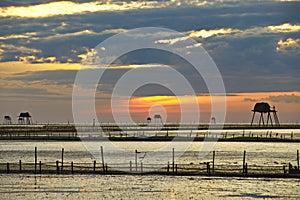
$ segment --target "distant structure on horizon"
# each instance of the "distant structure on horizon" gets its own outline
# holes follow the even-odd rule
[[[19,116],[18,117],[18,124],[25,124],[27,125],[32,124],[31,115],[30,116],[29,112],[21,112]]]
[[[147,117],[147,123],[150,124],[152,120],[151,117]]]
[[[211,119],[211,124],[216,124],[216,119],[217,118],[213,117]]]
[[[269,120],[271,124],[272,127],[273,125],[273,121],[274,120],[274,122],[276,126],[280,126],[279,120],[277,114],[277,110],[276,112],[275,107],[276,106],[273,106],[272,110],[269,104],[264,102],[259,102],[261,103],[256,103],[253,110],[252,109],[253,114],[251,122],[251,127],[252,125],[254,120],[255,114],[256,112],[260,114],[259,122],[259,126],[260,126],[262,122],[263,127],[264,126],[266,125],[267,127],[269,124]],[[265,125],[264,114],[267,114],[267,120]],[[274,119],[272,121],[271,113],[273,113],[273,118]]]
[[[12,124],[12,118],[10,116],[6,115],[5,117],[4,115],[4,119],[3,124],[8,125]]]

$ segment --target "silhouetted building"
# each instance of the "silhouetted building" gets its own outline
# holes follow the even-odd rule
[[[216,119],[217,118],[213,117],[211,119],[211,124],[216,124]]]
[[[32,124],[31,118],[31,114],[30,116],[29,112],[22,112],[18,117],[18,123],[21,124]]]
[[[152,120],[151,117],[147,117],[147,123],[151,123]]]
[[[3,124],[8,124],[6,125],[12,124],[12,120],[10,116],[4,116],[4,119]]]
[[[155,124],[161,123],[162,125],[163,123],[161,116],[162,115],[156,114],[154,116]]]
[[[254,120],[255,114],[256,112],[260,114],[259,123],[259,127],[262,123],[263,126],[268,126],[270,121],[271,126],[273,126],[273,121],[274,120],[274,122],[276,126],[280,126],[279,120],[277,114],[277,110],[276,112],[275,107],[274,105],[272,109],[271,108],[269,104],[264,102],[259,102],[261,103],[256,103],[253,110],[252,109],[253,114],[251,122],[251,126],[252,125]],[[267,120],[265,125],[265,123],[264,114],[267,114]],[[271,113],[273,113],[273,118],[274,119],[272,121]]]

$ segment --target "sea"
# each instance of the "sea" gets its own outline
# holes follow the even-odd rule
[[[43,174],[39,175],[29,174],[4,174],[0,175],[0,199],[118,199],[300,199],[300,178],[261,178],[237,177],[191,176],[142,175],[139,174],[125,175],[79,174]],[[233,165],[242,166],[244,151],[246,151],[246,162],[250,165],[284,166],[290,163],[296,166],[297,158],[296,152],[300,149],[300,143],[272,142],[205,142],[167,142],[134,142],[72,141],[0,141],[0,163],[16,163],[20,161],[34,163],[35,146],[37,150],[37,160],[46,163],[54,163],[61,158],[63,149],[64,163],[91,163],[95,160],[101,162],[101,146],[103,150],[103,158],[108,165],[133,162],[141,163],[154,162],[165,164],[174,161],[179,164],[192,164],[212,162],[212,152],[215,151],[215,165]]]

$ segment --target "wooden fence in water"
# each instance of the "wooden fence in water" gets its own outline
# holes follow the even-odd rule
[[[152,164],[140,162],[137,162],[137,156],[134,162],[130,161],[126,163],[108,163],[104,162],[103,149],[101,146],[101,162],[97,161],[80,163],[81,162],[64,162],[64,149],[62,149],[61,155],[61,159],[54,162],[44,162],[38,161],[37,154],[37,148],[35,148],[34,163],[23,162],[20,159],[19,162],[14,162],[0,163],[0,173],[37,174],[112,174],[135,174],[144,175],[148,174],[165,175],[187,175],[192,176],[196,175],[211,176],[233,176],[256,177],[281,177],[300,178],[299,157],[299,150],[297,150],[297,156],[296,163],[293,167],[291,163],[279,166],[280,165],[268,165],[254,164],[248,165],[246,158],[246,151],[244,151],[242,165],[234,164],[217,164],[215,161],[215,151],[213,151],[212,161],[208,162],[194,164],[194,163],[185,164],[181,163],[176,163],[174,157],[174,148],[172,154],[172,161],[170,162],[158,164]]]

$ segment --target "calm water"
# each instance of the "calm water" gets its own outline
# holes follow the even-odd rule
[[[30,199],[34,198],[65,199],[141,199],[238,199],[242,198],[251,199],[300,199],[300,179],[259,178],[194,177],[148,176],[128,175],[124,176],[82,175],[44,175],[40,176],[13,174],[0,174],[1,185],[0,192],[0,199]],[[147,157],[153,156],[161,163],[166,163],[172,159],[172,148],[175,148],[175,154],[180,156],[175,163],[201,163],[213,160],[211,151],[203,157],[199,157],[199,151],[203,146],[203,142],[194,142],[184,152],[178,150],[184,144],[181,142],[173,143],[169,150],[157,152],[166,146],[169,142],[113,142],[114,148],[123,149],[123,153],[118,152],[103,143],[95,142],[84,143],[78,142],[7,141],[0,141],[0,162],[30,162],[34,162],[34,147],[38,147],[38,160],[50,163],[60,159],[61,155],[61,148],[64,148],[64,162],[91,162],[99,159],[100,151],[100,146],[104,146],[104,157],[106,163],[127,163],[134,160],[134,151],[139,150],[138,162],[147,162]],[[218,142],[212,147],[216,152],[216,164],[231,164],[242,165],[243,151],[247,150],[247,164],[252,165],[261,164],[265,165],[280,166],[289,162],[296,166],[296,152],[300,147],[300,143],[260,143],[238,142]]]
[[[255,143],[251,142],[222,142],[212,143],[210,152],[204,151],[200,151],[203,146],[203,142],[192,142],[184,152],[182,149],[189,144],[182,142],[175,142],[171,143],[167,142],[114,142],[109,145],[104,142],[58,142],[48,141],[44,142],[40,141],[0,141],[0,163],[15,162],[22,160],[22,162],[34,162],[34,148],[37,147],[38,151],[38,159],[44,163],[60,160],[61,156],[61,149],[64,148],[64,162],[89,162],[100,159],[100,146],[104,146],[104,152],[105,162],[109,164],[118,163],[127,163],[131,160],[135,160],[135,150],[139,150],[138,161],[146,163],[149,162],[166,163],[172,160],[172,148],[175,148],[175,153],[178,158],[175,162],[180,163],[200,163],[212,160],[212,150],[216,151],[216,163],[221,164],[242,164],[243,156],[243,151],[247,150],[247,160],[248,164],[281,165],[288,163],[296,164],[296,152],[300,147],[300,143],[267,143],[259,142]],[[205,153],[205,156],[199,157],[199,152]],[[164,148],[171,144],[170,148]]]
[[[242,199],[300,199],[300,183],[299,179],[277,179],[261,178],[257,179],[251,178],[232,178],[204,177],[194,177],[148,176],[112,176],[90,175],[82,175],[68,176],[64,175],[58,176],[54,175],[50,176],[30,176],[13,174],[15,175],[0,175],[1,184],[0,191],[1,199],[61,199],[173,199]]]

